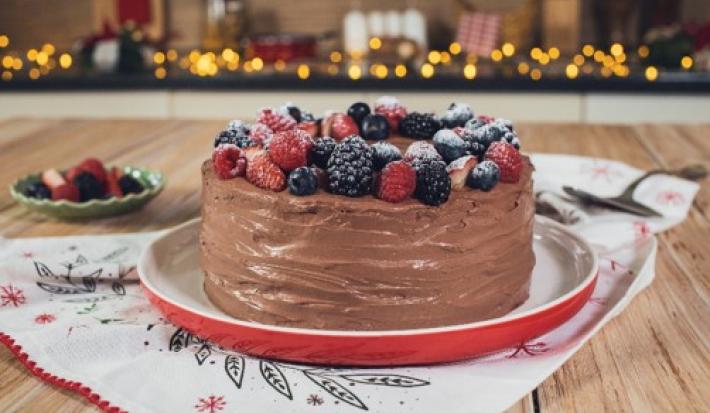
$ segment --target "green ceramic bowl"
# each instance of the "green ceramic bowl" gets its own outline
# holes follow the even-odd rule
[[[26,197],[23,192],[27,186],[40,179],[38,174],[29,175],[18,180],[10,186],[11,195],[20,204],[33,211],[61,220],[84,220],[114,216],[127,213],[138,209],[145,205],[161,192],[165,184],[165,178],[161,173],[128,166],[123,168],[124,173],[130,175],[142,183],[145,190],[138,194],[130,194],[121,198],[111,198],[99,200],[93,200],[86,202],[73,202],[64,200],[56,201]]]

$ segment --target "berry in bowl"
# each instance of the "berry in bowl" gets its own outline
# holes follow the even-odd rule
[[[133,211],[145,205],[162,191],[165,184],[165,178],[161,173],[131,166],[106,168],[100,160],[93,158],[87,158],[78,165],[61,172],[56,169],[49,169],[37,174],[32,174],[19,179],[10,186],[11,195],[20,204],[33,211],[58,219],[74,220],[100,218],[115,216]]]

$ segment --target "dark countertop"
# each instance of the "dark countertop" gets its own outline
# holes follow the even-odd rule
[[[62,91],[130,90],[156,90],[165,91],[188,90],[214,91],[265,90],[323,91],[412,91],[435,92],[449,91],[464,92],[516,92],[539,93],[613,93],[618,92],[704,94],[710,93],[710,73],[669,73],[662,73],[656,81],[651,82],[642,77],[616,78],[581,77],[573,80],[562,78],[545,78],[535,81],[525,77],[479,77],[473,80],[447,75],[438,75],[434,78],[426,79],[416,76],[383,79],[363,78],[355,81],[345,77],[313,75],[307,80],[298,79],[294,74],[276,75],[255,74],[251,75],[236,74],[205,78],[186,76],[175,76],[160,80],[148,74],[132,75],[99,75],[83,76],[53,75],[35,80],[19,77],[7,82],[0,82],[0,91],[31,92]]]

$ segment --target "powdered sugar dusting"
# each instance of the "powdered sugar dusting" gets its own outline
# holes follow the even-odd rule
[[[409,146],[406,151],[404,156],[404,160],[409,162],[415,159],[434,159],[441,160],[441,155],[437,151],[433,145],[425,141],[416,141]]]
[[[249,138],[253,140],[254,142],[263,146],[268,146],[269,143],[273,136],[273,132],[267,125],[260,123],[256,123],[251,126],[249,133]]]
[[[473,112],[469,104],[463,103],[452,103],[452,104],[447,111],[446,115],[455,119],[462,118],[468,118],[472,117]]]
[[[457,146],[464,145],[463,139],[456,134],[453,130],[449,129],[441,129],[434,134],[433,141],[437,143],[449,145],[455,145]]]

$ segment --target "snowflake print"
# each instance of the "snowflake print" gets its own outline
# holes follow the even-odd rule
[[[677,206],[685,204],[685,197],[679,192],[671,190],[665,190],[658,193],[656,197],[656,202],[662,205],[670,205]]]
[[[307,402],[309,405],[318,406],[322,405],[324,402],[322,398],[315,394],[311,394],[307,399]]]
[[[590,175],[592,180],[603,179],[609,183],[613,182],[617,178],[623,176],[619,171],[613,170],[611,164],[604,164],[594,163],[590,165],[588,164],[582,166],[582,173]]]
[[[26,302],[26,299],[24,295],[22,290],[15,287],[11,285],[5,286],[0,286],[0,307],[11,306],[18,307]]]
[[[526,342],[521,344],[515,349],[516,350],[505,358],[516,358],[524,353],[530,356],[534,356],[548,351],[547,345],[543,342],[530,343]]]
[[[34,320],[36,324],[48,324],[53,322],[57,319],[54,315],[46,313],[42,313],[42,314],[37,315]]]
[[[199,412],[210,413],[215,413],[219,411],[223,410],[226,405],[226,401],[225,401],[223,396],[218,396],[211,395],[206,398],[198,398],[198,403],[194,406],[195,410]]]
[[[638,221],[633,224],[634,226],[636,241],[642,241],[648,238],[651,234],[650,227],[647,222],[642,221]]]

